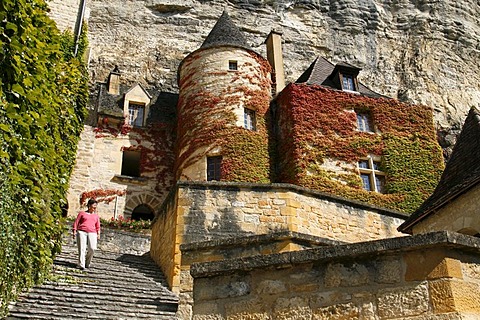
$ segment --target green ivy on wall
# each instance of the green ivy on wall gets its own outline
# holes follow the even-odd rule
[[[42,281],[49,272],[55,254],[59,251],[63,229],[61,213],[66,204],[66,195],[69,177],[75,160],[77,141],[83,126],[88,95],[87,73],[82,61],[74,57],[70,50],[73,46],[73,37],[71,33],[60,34],[53,21],[46,15],[47,5],[43,0],[3,0],[0,5],[0,143],[2,147],[0,151],[0,195],[0,247],[0,316],[7,312],[7,305],[22,290]],[[78,49],[80,58],[86,47],[85,29]]]
[[[378,99],[341,92],[314,85],[290,84],[282,93],[278,100],[278,122],[281,142],[278,151],[280,167],[278,181],[291,183],[384,207],[411,213],[433,192],[443,169],[443,160],[441,150],[436,140],[432,111],[424,106],[416,106],[405,104],[393,99]],[[385,194],[363,190],[359,175],[356,171],[356,162],[369,155],[382,156],[381,169],[386,175]],[[376,134],[356,131],[356,115],[353,111],[370,113],[376,129]],[[326,169],[324,164],[327,159],[345,168],[340,172]]]

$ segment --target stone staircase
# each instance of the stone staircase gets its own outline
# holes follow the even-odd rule
[[[10,313],[7,319],[150,319],[176,319],[175,314],[178,307],[178,297],[169,291],[164,277],[160,270],[147,254],[139,255],[124,253],[119,253],[97,250],[90,268],[82,271],[76,267],[77,253],[77,247],[70,241],[66,241],[60,254],[55,258],[52,276],[43,285],[32,288],[29,292],[24,294],[14,303],[10,307]]]

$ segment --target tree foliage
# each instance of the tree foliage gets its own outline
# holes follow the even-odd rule
[[[14,299],[20,291],[42,281],[50,270],[54,255],[59,251],[63,226],[61,219],[61,210],[66,204],[66,195],[69,177],[74,163],[78,139],[84,121],[88,92],[87,74],[83,63],[71,54],[74,41],[71,33],[60,33],[51,19],[46,15],[47,7],[43,0],[1,0],[0,5],[0,205],[0,315],[4,315],[8,302]],[[85,31],[80,44],[80,58],[86,46]]]

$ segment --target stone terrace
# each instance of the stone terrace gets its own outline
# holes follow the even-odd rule
[[[21,295],[18,301],[10,306],[10,315],[6,319],[77,319],[81,318],[102,319],[176,319],[175,314],[178,307],[178,299],[176,295],[169,291],[164,277],[160,270],[150,258],[148,253],[138,254],[115,252],[111,244],[107,243],[109,235],[105,234],[104,240],[99,249],[110,248],[110,251],[98,250],[95,255],[91,268],[82,271],[76,268],[77,251],[76,247],[71,240],[66,240],[61,254],[55,259],[52,276],[43,285],[35,287],[25,294]],[[127,237],[119,233],[116,239]],[[124,243],[126,239],[118,240]]]

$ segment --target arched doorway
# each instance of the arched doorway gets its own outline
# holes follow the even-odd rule
[[[136,207],[132,212],[131,217],[132,220],[153,220],[154,216],[154,212],[153,211],[148,205],[142,204]]]

